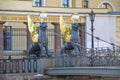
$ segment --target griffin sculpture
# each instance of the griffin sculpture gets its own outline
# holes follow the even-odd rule
[[[63,42],[64,42],[62,47],[61,50],[61,54],[67,53],[68,52],[69,54],[69,50],[71,53],[71,51],[75,51],[75,53],[76,55],[80,53],[81,49],[80,40],[80,35],[79,37],[78,32],[79,24],[78,23],[74,23],[72,24],[72,28],[68,27],[64,20],[63,19],[61,15],[60,18],[60,28],[61,34],[63,37]]]
[[[30,56],[41,57],[45,57],[47,55],[49,58],[51,56],[48,49],[48,37],[46,33],[47,25],[47,23],[45,22],[41,22],[39,26],[39,30],[37,27],[33,22],[29,14],[28,16],[28,28],[31,36],[32,42],[33,40],[33,43],[30,47],[28,51],[29,55]]]

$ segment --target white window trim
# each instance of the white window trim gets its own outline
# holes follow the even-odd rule
[[[44,5],[42,6],[47,6],[45,5],[46,3],[45,4],[46,1],[47,0],[43,0],[42,4]]]
[[[69,7],[72,7],[72,0],[69,0]]]
[[[63,7],[62,2],[63,4],[63,0],[61,0],[61,7]]]
[[[32,6],[36,6],[35,1],[36,0],[33,0],[32,5]]]

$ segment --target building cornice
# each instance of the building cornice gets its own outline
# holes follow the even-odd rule
[[[47,13],[48,16],[46,20],[48,22],[59,22],[59,16],[62,16],[60,15],[64,16],[64,18],[67,22],[71,22],[71,15],[75,14],[76,12],[80,17],[80,18],[85,16],[89,14],[87,13],[90,13],[91,9],[89,7],[89,9],[70,8],[71,9],[67,8],[38,8],[42,10],[37,11],[39,10],[32,11],[34,10],[12,10],[6,9],[4,10],[0,9],[0,21],[19,21],[26,22],[27,20],[27,16],[28,14],[31,15],[32,18],[34,22],[39,22],[40,20],[40,16],[39,18],[40,13]],[[107,9],[92,9],[96,14],[105,14],[107,13]],[[77,21],[80,22],[80,19]]]
[[[0,11],[6,11],[19,12],[29,12],[27,13],[31,12],[35,12],[39,13],[43,12],[50,13],[57,13],[70,14],[78,13],[79,14],[87,14],[91,12],[92,9],[96,14],[103,14],[104,12],[104,14],[108,12],[108,10],[107,9],[93,8],[94,9],[88,8],[68,8],[54,7],[34,7],[34,9],[32,9],[28,8],[24,10],[22,9],[8,9],[10,8],[4,9],[0,9]]]

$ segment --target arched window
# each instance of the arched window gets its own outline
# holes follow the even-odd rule
[[[102,8],[108,9],[109,12],[113,11],[112,6],[108,3],[104,3],[99,7]]]
[[[100,3],[97,8],[103,8],[108,9],[109,12],[115,11],[115,8],[113,4],[109,1],[104,1]]]

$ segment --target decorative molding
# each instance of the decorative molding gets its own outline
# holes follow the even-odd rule
[[[27,22],[27,15],[13,15],[1,14],[0,17],[0,21],[14,21],[23,22]],[[59,16],[48,16],[46,20],[44,21],[49,22],[59,22]],[[32,16],[34,15],[31,15],[32,20],[35,22],[40,22],[40,17],[36,15]],[[71,18],[71,16],[65,16],[63,17],[66,23],[72,23]],[[77,21],[80,22],[80,19]]]

